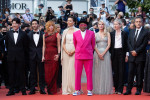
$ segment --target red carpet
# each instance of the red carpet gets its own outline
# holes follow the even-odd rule
[[[6,94],[8,91],[8,89],[5,89],[3,86],[0,90],[0,100],[150,100],[150,94],[144,93],[141,94],[143,95],[134,95],[134,94],[136,90],[137,89],[133,88],[132,93],[132,95],[124,96],[126,95],[119,95],[115,94],[109,95],[99,95],[87,96],[86,93],[86,84],[82,84],[82,89],[83,87],[84,94],[79,96],[65,95],[61,95],[61,93],[59,93],[56,95],[41,95],[38,91],[36,94],[32,95],[22,96],[21,93],[16,94],[12,96],[6,96]],[[27,94],[29,92],[28,90]],[[125,93],[125,88],[124,91]]]

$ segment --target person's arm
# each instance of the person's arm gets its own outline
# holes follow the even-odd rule
[[[99,18],[97,20],[99,21],[101,18],[101,14],[99,14]]]
[[[111,42],[110,33],[107,33],[108,39],[108,44],[106,48],[102,54],[103,57],[109,49],[111,44]]]
[[[67,51],[66,46],[66,36],[64,38],[63,45],[63,49],[69,56],[70,54],[71,53]]]
[[[126,5],[127,5],[126,1],[124,0],[122,0],[125,6]]]
[[[60,54],[60,36],[58,32],[57,35],[57,44],[58,54],[56,55],[55,56],[54,60],[57,61],[58,61]]]
[[[64,7],[65,12],[67,9],[66,10],[67,3]]]
[[[115,3],[116,4],[120,1],[118,0],[116,0]]]
[[[92,34],[92,46],[94,52],[95,46],[95,35],[93,31]]]
[[[43,34],[43,42],[42,55],[42,61],[43,63],[45,59],[44,54],[45,56],[45,34]]]

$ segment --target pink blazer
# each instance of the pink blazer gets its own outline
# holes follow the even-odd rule
[[[74,32],[73,35],[73,40],[75,48],[75,59],[93,59],[93,53],[95,45],[95,35],[93,31],[87,30],[86,31],[85,37],[84,40],[83,40],[80,29],[79,31]]]

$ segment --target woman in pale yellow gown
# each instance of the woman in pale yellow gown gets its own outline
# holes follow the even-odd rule
[[[61,54],[62,70],[62,94],[64,95],[73,94],[75,87],[75,71],[74,66],[75,58],[74,56],[75,50],[73,42],[73,33],[78,30],[80,29],[75,28],[74,25],[75,22],[73,17],[68,17],[68,22],[67,20],[68,28],[64,30],[62,38],[62,45]]]

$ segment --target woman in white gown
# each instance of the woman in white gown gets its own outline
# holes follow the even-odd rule
[[[99,32],[95,34],[96,39],[96,43],[94,55],[94,59],[93,74],[93,94],[112,94],[113,92],[113,80],[112,73],[111,60],[109,51],[110,45],[110,32],[109,34],[106,30],[105,23],[101,20],[98,22]]]
[[[75,90],[75,70],[74,66],[75,58],[74,56],[75,50],[73,42],[73,33],[78,30],[78,29],[74,27],[74,25],[75,21],[73,17],[68,17],[68,22],[67,20],[68,28],[64,30],[62,38],[62,42],[61,55],[62,71],[62,94],[64,95],[73,94],[73,93]]]

